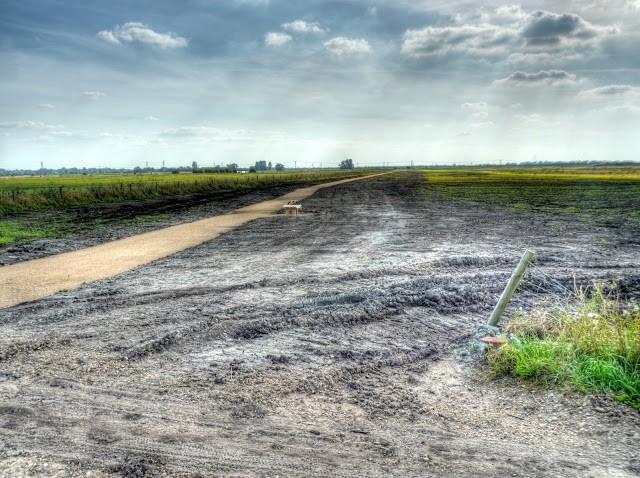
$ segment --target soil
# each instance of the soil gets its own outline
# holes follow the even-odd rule
[[[562,216],[443,201],[425,189],[420,174],[407,172],[343,184],[322,190],[303,201],[304,216],[259,218],[203,244],[109,278],[4,310],[0,319],[0,476],[640,476],[640,413],[606,396],[532,389],[512,379],[486,380],[483,364],[465,351],[468,343],[487,319],[523,249],[535,249],[537,258],[506,317],[518,306],[529,307],[554,297],[557,287],[598,280],[620,279],[623,298],[639,298],[640,284],[637,246],[623,240],[619,228],[598,227]]]

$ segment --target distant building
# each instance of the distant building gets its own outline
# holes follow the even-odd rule
[[[195,161],[193,161],[192,164],[192,169],[198,169],[198,163]]]

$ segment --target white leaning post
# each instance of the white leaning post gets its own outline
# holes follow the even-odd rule
[[[529,250],[526,250],[511,276],[509,281],[502,294],[488,322],[488,325],[493,326],[497,325],[503,313],[510,301],[516,289],[523,277],[528,267],[532,261],[535,255],[535,253]]]

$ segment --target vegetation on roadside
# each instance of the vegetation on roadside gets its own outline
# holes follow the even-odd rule
[[[46,235],[46,232],[40,229],[28,227],[21,223],[16,221],[0,221],[0,244],[13,242],[20,239],[30,237],[42,237]]]
[[[640,166],[594,166],[576,167],[535,167],[430,169],[425,171],[425,189],[447,199],[467,201],[538,212],[570,214],[613,227],[640,226]]]
[[[616,296],[615,288],[596,284],[590,289],[577,291],[577,305],[555,311],[539,310],[527,316],[518,315],[509,324],[506,331],[515,337],[508,344],[488,352],[487,359],[494,372],[499,375],[506,374],[524,378],[542,386],[573,387],[583,391],[597,391],[611,393],[618,399],[640,409],[640,309],[637,304],[621,302]]]
[[[0,178],[0,213],[102,203],[194,193],[222,189],[234,189],[254,187],[262,185],[335,180],[374,174],[379,171],[368,169],[366,170],[317,170],[293,172],[273,171],[250,174],[223,173],[190,175],[177,174],[98,175],[6,177]]]
[[[144,223],[169,219],[169,214],[161,213],[136,215],[127,219],[115,218],[95,218],[79,220],[77,214],[69,214],[63,210],[48,210],[35,213],[28,213],[24,216],[20,215],[14,215],[15,219],[0,220],[0,246],[34,238],[61,238],[101,228],[111,227],[115,224],[120,224],[126,228],[136,229]]]

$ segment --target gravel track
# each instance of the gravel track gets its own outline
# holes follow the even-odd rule
[[[306,215],[296,218],[267,217],[251,221],[208,242],[115,276],[4,310],[0,320],[0,476],[267,476],[607,476],[639,474],[640,418],[638,412],[605,397],[531,390],[511,380],[484,381],[479,370],[459,356],[477,327],[484,323],[525,247],[537,251],[536,267],[517,294],[525,305],[549,299],[535,284],[548,276],[567,284],[623,278],[627,295],[637,297],[640,290],[638,250],[618,239],[621,231],[600,229],[563,217],[444,202],[426,190],[420,174],[408,172],[348,183],[321,190],[302,202]]]

